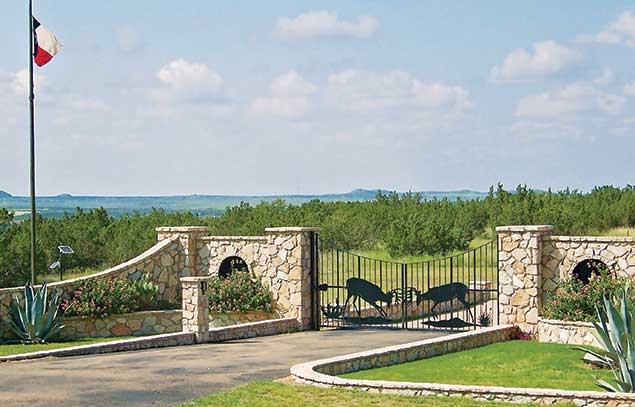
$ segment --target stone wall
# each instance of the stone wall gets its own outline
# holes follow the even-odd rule
[[[240,324],[255,322],[266,320],[276,319],[278,315],[274,313],[270,313],[262,311],[249,311],[251,312],[240,313],[236,312],[226,313],[214,313],[209,315],[209,327],[214,328]]]
[[[63,292],[67,292],[83,281],[99,279],[114,279],[122,277],[137,281],[144,275],[159,286],[159,299],[174,302],[180,295],[180,286],[178,280],[184,272],[185,253],[177,235],[163,240],[154,246],[138,256],[124,263],[101,272],[87,276],[50,284],[49,288],[56,288]],[[21,299],[23,295],[23,287],[0,288],[0,304],[7,307],[14,296]]]
[[[198,238],[196,242],[197,259],[195,268],[197,275],[217,275],[221,262],[228,257],[237,256],[246,261],[251,275],[260,279],[263,285],[269,288],[273,298],[275,311],[283,318],[296,318],[307,329],[311,324],[311,291],[310,287],[311,249],[310,245],[311,233],[320,232],[318,228],[283,227],[265,229],[267,236],[208,236]]]
[[[593,259],[603,262],[618,276],[635,276],[635,238],[625,237],[552,236],[552,225],[538,225],[536,226],[506,226],[497,228],[499,251],[499,281],[500,323],[517,324],[526,332],[537,334],[539,329],[539,309],[555,292],[560,283],[571,278],[574,268],[582,261]],[[558,328],[551,324],[541,324],[541,336],[550,340],[561,336],[569,341],[584,342],[587,333],[565,324]],[[581,337],[573,340],[579,330]]]
[[[537,339],[542,342],[549,342],[576,345],[587,345],[600,347],[600,344],[594,335],[595,329],[591,323],[585,322],[564,321],[552,320],[540,318],[537,327]]]
[[[551,232],[552,227],[548,225],[539,226],[514,226],[498,227],[499,262],[498,266],[499,272],[499,320],[501,324],[517,324],[526,332],[535,332],[538,320],[539,292],[541,285],[540,267],[541,251],[541,242],[543,234]]]
[[[319,228],[286,227],[265,229],[266,236],[207,236],[210,230],[206,227],[160,227],[156,229],[158,243],[140,255],[122,264],[98,273],[70,280],[50,284],[49,288],[56,288],[63,292],[71,291],[76,285],[84,281],[102,279],[128,278],[135,281],[144,276],[159,286],[158,299],[178,304],[182,301],[181,278],[210,276],[217,275],[219,266],[224,259],[231,256],[239,256],[247,262],[251,275],[259,279],[270,291],[274,300],[275,314],[283,318],[296,318],[305,329],[311,326],[311,287],[310,283],[311,259],[311,235],[319,232]],[[22,299],[23,287],[0,289],[0,305],[7,307],[14,296]],[[112,328],[105,328],[95,320],[99,327],[81,326],[85,322],[77,323],[77,334],[104,332]],[[123,331],[128,329],[116,328]]]
[[[576,265],[582,261],[591,259],[600,261],[604,263],[619,276],[635,276],[635,238],[629,237],[600,237],[578,236],[545,236],[541,239],[543,248],[541,261],[542,271],[542,291],[544,300],[554,292],[560,281],[566,281],[571,275]]]
[[[64,340],[68,340],[93,337],[143,336],[179,332],[182,330],[181,321],[182,315],[181,310],[169,310],[165,311],[149,311],[115,315],[96,319],[75,317],[63,319],[65,327],[60,331],[60,339]]]

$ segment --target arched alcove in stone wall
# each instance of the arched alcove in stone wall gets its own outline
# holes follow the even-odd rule
[[[246,261],[242,258],[238,256],[229,256],[224,259],[220,264],[218,271],[219,277],[223,278],[227,277],[234,272],[238,271],[243,272],[249,272],[249,268]]]
[[[596,259],[590,258],[581,261],[576,264],[571,273],[572,277],[578,278],[583,284],[588,284],[590,280],[593,275],[600,275],[600,269],[606,269],[607,265],[603,261]]]

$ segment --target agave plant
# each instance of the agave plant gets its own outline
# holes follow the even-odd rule
[[[491,318],[491,313],[486,312],[482,312],[479,316],[478,318],[479,324],[482,327],[487,327],[491,325],[491,321],[492,317]]]
[[[11,302],[9,317],[3,319],[5,323],[21,343],[44,343],[58,333],[62,328],[60,307],[61,297],[58,293],[57,288],[53,290],[49,299],[47,292],[47,286],[45,282],[36,293],[29,282],[24,288],[24,299],[23,304],[16,298]]]
[[[596,331],[595,335],[603,349],[599,350],[592,350],[581,348],[576,348],[596,357],[600,363],[611,370],[616,383],[611,383],[595,377],[600,387],[613,392],[634,392],[635,386],[635,316],[627,306],[628,287],[621,297],[620,311],[616,308],[606,296],[603,298],[604,312],[596,305],[596,310],[600,323],[593,322]]]

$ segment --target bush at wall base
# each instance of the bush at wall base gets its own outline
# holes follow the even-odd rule
[[[258,280],[254,280],[247,272],[241,271],[234,271],[226,277],[215,276],[210,281],[208,287],[209,308],[211,313],[245,312],[254,311],[260,311],[271,312],[273,308],[272,303],[272,296],[268,289]]]
[[[61,298],[56,288],[52,291],[50,297],[48,295],[46,282],[36,293],[30,283],[24,287],[24,299],[21,303],[16,297],[10,304],[8,318],[3,318],[4,323],[18,339],[17,341],[25,344],[44,343],[53,338],[63,327],[62,322],[62,314],[60,311],[60,304]]]

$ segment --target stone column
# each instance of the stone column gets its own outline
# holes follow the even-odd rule
[[[268,246],[267,250],[270,260],[267,272],[271,284],[270,288],[279,311],[284,318],[296,318],[304,330],[311,328],[312,297],[311,276],[312,265],[311,252],[311,234],[317,239],[320,229],[316,227],[278,227],[265,229],[268,236]]]
[[[497,227],[499,252],[499,316],[501,324],[516,324],[525,332],[536,333],[538,320],[538,310],[541,285],[541,246],[542,236],[551,234],[552,226],[548,225],[539,225],[535,226],[509,226]]]
[[[197,253],[196,246],[196,239],[199,237],[209,235],[209,227],[203,226],[186,226],[184,227],[158,227],[155,229],[157,233],[157,241],[161,241],[177,235],[182,245],[185,257],[182,266],[183,270],[182,271],[181,276],[196,276]]]
[[[207,287],[210,277],[184,277],[180,279],[182,287],[182,328],[183,332],[195,333],[197,343],[207,342],[209,335],[209,315],[207,291]]]

